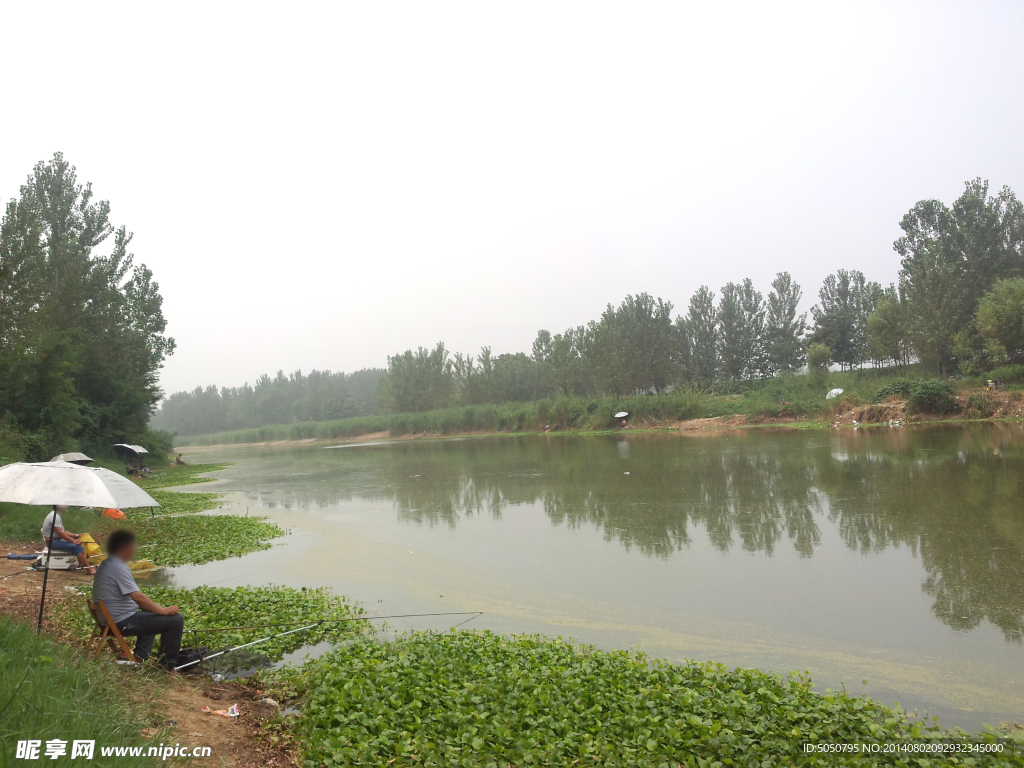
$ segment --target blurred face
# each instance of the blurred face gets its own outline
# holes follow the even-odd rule
[[[120,559],[126,562],[133,560],[136,550],[136,542],[132,542],[125,545],[118,551],[117,556]]]
[[[67,512],[69,506],[65,505],[57,505],[56,510],[59,515],[62,515]]]

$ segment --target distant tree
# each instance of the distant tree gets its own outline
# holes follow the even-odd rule
[[[998,345],[1011,364],[1024,363],[1024,278],[1012,278],[996,281],[991,290],[982,297],[975,318],[975,325],[978,332],[989,344],[989,357],[995,357],[993,343]]]
[[[971,348],[962,334],[970,333],[971,323],[982,295],[999,279],[1024,276],[1024,207],[1011,190],[1005,187],[997,196],[988,196],[988,183],[977,179],[967,183],[964,192],[950,209],[938,200],[921,200],[904,216],[900,226],[905,234],[894,243],[894,248],[901,257],[900,292],[908,306],[908,331],[914,350],[923,363],[943,375],[957,362],[956,351]]]
[[[897,287],[892,285],[885,289],[874,310],[869,316],[867,323],[869,349],[873,358],[882,363],[892,362],[898,365],[909,365],[911,354],[908,327],[908,309],[906,303],[899,294]]]
[[[762,296],[754,287],[751,280],[745,279],[741,284],[729,283],[723,287],[718,310],[719,336],[719,352],[722,376],[737,381],[748,379],[765,374],[768,368],[764,345],[765,325],[765,309]]]
[[[589,332],[586,326],[577,326],[553,337],[548,360],[550,367],[551,387],[557,394],[583,396],[591,394],[594,390],[590,367],[588,346],[589,340]]]
[[[804,363],[804,336],[807,328],[806,313],[797,314],[798,308],[802,295],[801,287],[793,281],[788,272],[779,272],[772,284],[772,290],[768,293],[765,323],[765,336],[769,366],[772,373],[788,373],[800,370]]]
[[[411,350],[388,357],[388,372],[379,385],[379,402],[384,413],[416,412],[449,407],[455,388],[455,381],[452,361],[443,343],[439,342],[432,351],[419,346],[415,353]]]
[[[882,288],[876,283],[867,283],[862,272],[855,270],[840,270],[826,278],[819,293],[820,303],[811,308],[811,312],[814,322],[814,328],[810,336],[810,341],[825,344],[832,351],[832,360],[847,370],[863,362],[867,353],[867,319],[879,297]]]
[[[820,343],[811,343],[807,348],[806,356],[808,368],[808,374],[812,382],[815,386],[822,387],[826,384],[830,365],[833,362],[831,350],[825,345]]]
[[[721,375],[726,379],[736,381],[744,380],[748,359],[748,350],[746,346],[746,330],[744,326],[744,316],[739,285],[731,282],[723,286],[717,311],[718,327],[718,354]]]
[[[718,355],[719,341],[719,323],[714,301],[714,293],[706,286],[701,286],[691,297],[685,322],[685,330],[688,335],[689,366],[693,382],[703,386],[709,385],[717,379],[720,364]]]
[[[617,309],[609,305],[599,321],[590,324],[590,357],[596,384],[601,391],[616,395],[649,390],[660,391],[675,379],[675,339],[671,320],[672,304],[643,293],[636,296],[628,295]]]
[[[539,330],[532,346],[532,354],[533,360],[539,363],[546,362],[551,354],[552,336],[550,332],[546,330]]]

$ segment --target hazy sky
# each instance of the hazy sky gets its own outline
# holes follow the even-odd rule
[[[1024,2],[929,2],[917,3],[470,3],[6,4],[0,15],[0,62],[4,76],[0,130],[0,199],[14,197],[34,163],[60,149],[134,234],[135,257],[154,269],[177,350],[163,371],[166,390],[252,382],[261,372],[384,366],[387,354],[443,340],[454,350],[527,351],[538,328],[561,331],[596,317],[607,303],[644,290],[671,300],[681,313],[695,288],[750,277],[766,292],[776,271],[789,270],[803,286],[809,308],[826,273],[852,267],[885,284],[895,279],[899,262],[891,247],[902,215],[920,198],[954,199],[975,175],[1024,193]]]

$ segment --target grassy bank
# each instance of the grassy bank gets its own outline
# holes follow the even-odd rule
[[[362,417],[322,422],[301,422],[179,438],[178,443],[192,446],[317,439],[322,440],[344,439],[385,432],[394,437],[425,433],[440,435],[488,432],[538,432],[544,429],[584,431],[614,429],[619,423],[614,414],[622,410],[629,412],[632,428],[643,428],[700,418],[741,415],[753,421],[796,420],[827,422],[839,414],[857,406],[875,403],[882,391],[906,381],[929,381],[882,371],[832,372],[824,382],[817,382],[805,375],[783,376],[751,384],[743,389],[703,392],[689,390],[614,398],[587,398],[567,397],[533,402],[466,406],[425,412]],[[825,401],[825,393],[833,387],[845,390],[841,397]],[[955,385],[938,382],[954,389],[976,386],[978,382],[962,382]]]
[[[43,763],[58,765],[72,764],[67,757],[59,760],[46,759],[44,752],[47,739],[66,740],[69,756],[73,740],[95,740],[95,752],[92,760],[77,759],[72,763],[104,766],[124,764],[125,758],[102,758],[100,751],[103,746],[143,746],[143,729],[159,728],[160,723],[153,700],[157,695],[157,684],[140,673],[127,680],[119,668],[113,665],[95,663],[77,648],[37,635],[33,626],[0,615],[0,742],[3,746],[0,766]],[[15,743],[27,739],[42,740],[39,759],[31,761],[15,759]],[[157,731],[151,731],[146,744],[160,742]]]
[[[457,632],[443,635],[416,632],[390,643],[356,642],[300,667],[265,674],[263,680],[278,696],[297,699],[301,715],[290,722],[290,735],[301,747],[308,765],[381,766],[598,765],[602,766],[977,765],[1009,764],[1008,755],[980,752],[938,760],[928,755],[808,755],[803,744],[841,744],[882,745],[888,742],[934,742],[949,734],[868,699],[833,691],[819,696],[804,677],[781,678],[754,670],[731,670],[713,663],[676,665],[628,652],[609,652],[541,636],[498,636],[490,632]],[[977,742],[995,744],[995,736],[981,735]]]

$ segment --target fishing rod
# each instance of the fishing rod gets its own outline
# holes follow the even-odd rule
[[[173,671],[178,671],[210,659],[221,656],[234,651],[260,644],[267,641],[314,628],[324,624],[357,621],[367,621],[379,619],[394,618],[441,616],[448,615],[468,615],[472,617],[463,622],[458,627],[485,612],[479,611],[473,612],[454,612],[362,617],[344,619],[322,620],[288,631],[271,635],[248,643],[223,650],[176,667]],[[281,626],[290,626],[298,622],[290,624],[264,625],[251,627],[215,628],[199,630],[187,630],[192,633],[203,632],[223,631],[252,628],[261,628]]]

